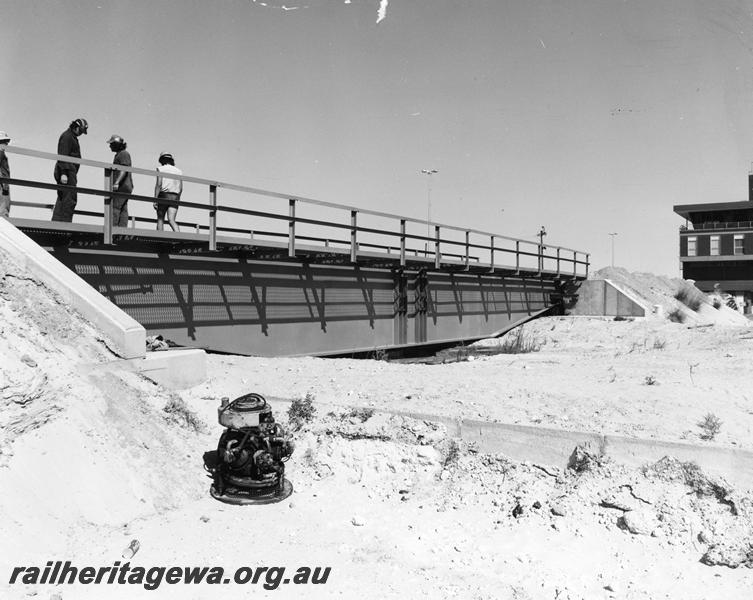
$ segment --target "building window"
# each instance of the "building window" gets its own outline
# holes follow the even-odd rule
[[[687,238],[687,256],[691,257],[693,256],[697,256],[697,238],[694,236]]]
[[[734,235],[734,255],[740,255],[744,254],[743,235]]]
[[[720,255],[720,236],[710,236],[710,255],[716,256]]]

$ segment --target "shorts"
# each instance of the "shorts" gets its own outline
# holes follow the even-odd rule
[[[168,209],[172,206],[158,201],[161,199],[169,200],[173,201],[178,202],[180,198],[179,194],[175,193],[160,191],[157,198],[157,204],[156,211],[158,216],[164,217]],[[173,206],[176,210],[177,210],[177,206]]]

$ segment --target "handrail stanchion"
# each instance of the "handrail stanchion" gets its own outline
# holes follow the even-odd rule
[[[590,254],[586,252],[585,274],[585,278],[588,279],[590,260]]]
[[[520,241],[516,239],[516,270],[515,274],[519,276],[520,270]]]
[[[112,245],[112,196],[104,196],[104,207],[103,213],[104,220],[103,229],[104,245]],[[112,192],[112,169],[108,168],[104,168],[104,190]]]
[[[490,238],[490,264],[489,273],[493,273],[495,269],[495,237],[493,234]]]
[[[440,269],[441,258],[440,247],[440,226],[435,224],[435,268]]]
[[[576,278],[577,276],[577,256],[578,252],[577,251],[573,251],[573,277]]]
[[[357,211],[353,210],[351,212],[351,223],[350,242],[351,246],[350,251],[350,261],[354,264],[357,260]]]
[[[295,230],[296,208],[296,199],[289,199],[289,216],[288,239],[288,256],[292,258],[295,257]]]
[[[561,277],[560,276],[560,249],[561,248],[557,247],[556,260],[556,270],[557,278]]]
[[[470,231],[466,230],[465,233],[465,270],[468,271],[470,270],[469,261]]]
[[[406,250],[406,220],[401,218],[400,223],[400,266],[405,268],[406,262],[405,252]]]
[[[214,252],[217,248],[217,231],[216,226],[217,204],[217,185],[209,185],[209,199],[211,208],[209,212],[209,251]]]

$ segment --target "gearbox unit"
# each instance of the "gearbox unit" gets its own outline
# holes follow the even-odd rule
[[[216,454],[208,465],[213,481],[210,492],[213,497],[221,501],[236,504],[266,504],[280,501],[290,496],[293,490],[292,484],[285,478],[285,463],[293,453],[294,444],[281,425],[275,422],[271,408],[261,394],[249,393],[231,401],[224,397],[218,410],[219,423],[226,428],[220,437]]]

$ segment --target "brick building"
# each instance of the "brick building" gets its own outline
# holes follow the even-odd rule
[[[680,259],[684,278],[694,280],[697,287],[706,292],[712,291],[715,284],[719,284],[721,290],[734,296],[738,306],[748,312],[753,301],[753,201],[680,205],[674,206],[674,212],[685,219],[685,224],[680,229]]]

